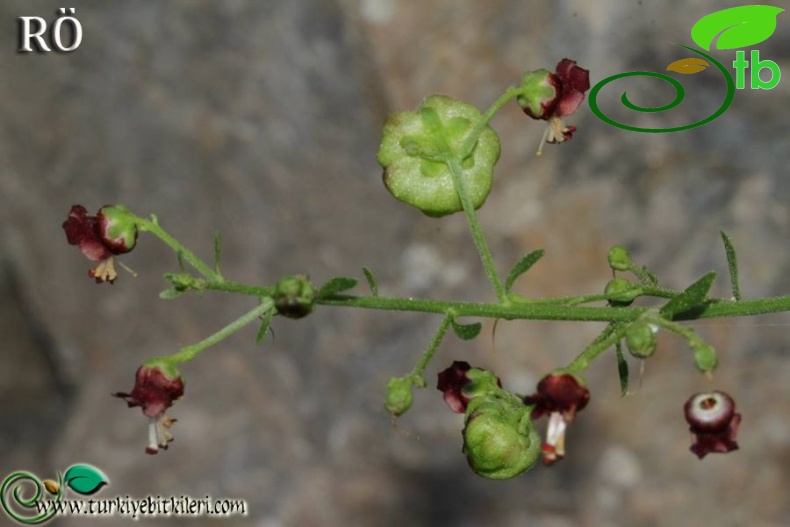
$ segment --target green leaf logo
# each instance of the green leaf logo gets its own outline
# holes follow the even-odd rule
[[[719,37],[716,43],[716,49],[732,49],[751,46],[755,45],[766,40],[774,33],[777,24],[776,18],[784,9],[772,6],[762,5],[749,5],[725,9],[709,14],[702,18],[692,27],[691,36],[695,43],[706,51],[710,51],[713,40]]]
[[[90,465],[84,464],[77,464],[68,468],[63,477],[65,484],[77,493],[85,495],[90,495],[96,492],[104,485],[109,483],[107,476],[100,470]]]

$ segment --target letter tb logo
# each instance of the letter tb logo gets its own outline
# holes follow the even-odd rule
[[[760,60],[760,54],[759,50],[752,50],[750,56],[751,62],[745,58],[745,51],[740,50],[736,52],[736,60],[732,62],[736,72],[736,89],[745,89],[746,69],[750,69],[750,89],[763,89],[768,90],[773,88],[779,83],[781,76],[781,72],[778,65],[773,60]],[[765,81],[762,80],[761,71],[768,69],[771,74],[769,79]]]

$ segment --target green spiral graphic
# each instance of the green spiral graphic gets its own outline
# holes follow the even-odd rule
[[[18,471],[6,477],[0,489],[0,504],[8,516],[20,523],[29,525],[40,524],[50,519],[55,514],[55,510],[51,508],[35,516],[23,516],[17,513],[13,506],[29,509],[37,510],[36,504],[40,501],[43,494],[43,484],[39,478],[28,472],[22,471]],[[26,481],[32,482],[35,489],[35,494],[29,498],[24,498],[21,494],[22,483]],[[54,501],[57,502],[61,501],[63,490],[63,483],[62,476],[58,474],[58,480],[59,489]],[[15,485],[12,492],[14,503],[13,505],[9,504],[7,500],[10,488]]]
[[[608,77],[597,83],[591,90],[589,94],[589,105],[594,114],[606,123],[626,130],[649,133],[666,133],[686,130],[707,124],[721,115],[728,109],[734,98],[735,92],[734,80],[724,66],[712,57],[701,51],[681,44],[676,45],[700,55],[715,65],[723,75],[727,83],[727,94],[724,101],[717,111],[708,117],[693,123],[686,125],[668,128],[646,128],[628,125],[618,122],[606,116],[600,109],[597,102],[597,97],[600,90],[607,84],[618,79],[633,76],[648,76],[658,78],[672,84],[676,91],[676,97],[672,102],[660,107],[642,107],[632,103],[627,97],[627,93],[623,92],[621,99],[622,104],[628,108],[640,112],[660,112],[669,110],[680,104],[684,100],[685,92],[680,82],[668,75],[661,73],[641,71],[627,72]]]

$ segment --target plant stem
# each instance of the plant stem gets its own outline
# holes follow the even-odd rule
[[[490,250],[478,221],[474,207],[465,188],[462,169],[457,158],[451,154],[446,156],[445,161],[450,171],[455,189],[459,196],[474,242],[479,254],[487,276],[493,287],[500,304],[508,304],[509,300],[496,270]]]
[[[425,386],[425,382],[423,374],[427,366],[437,350],[454,318],[451,314],[447,314],[443,319],[433,338],[429,343],[425,351],[420,359],[411,372],[410,375],[417,386]]]
[[[470,155],[480,135],[485,128],[496,113],[511,99],[519,94],[522,90],[517,86],[511,86],[493,103],[489,107],[481,117],[475,124],[467,136],[459,151],[460,159],[464,159]]]
[[[139,217],[135,217],[138,228],[142,231],[151,233],[171,248],[200,273],[208,279],[214,281],[221,282],[225,279],[216,271],[206,264],[192,252],[169,234],[158,224],[158,218],[153,214],[150,221]]]
[[[235,332],[247,325],[274,308],[274,301],[270,298],[264,298],[260,304],[228,325],[203,340],[199,342],[182,348],[176,353],[165,358],[174,363],[188,362],[195,358],[199,353],[220,342]]]
[[[627,324],[622,324],[613,330],[608,328],[568,365],[566,369],[570,372],[580,372],[586,370],[591,362],[595,359],[602,353],[622,339],[629,325]],[[599,338],[605,334],[607,334],[605,338]]]

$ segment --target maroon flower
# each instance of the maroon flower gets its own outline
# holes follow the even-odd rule
[[[579,107],[583,101],[585,92],[590,88],[589,71],[576,65],[576,61],[564,58],[557,64],[554,74],[544,69],[526,73],[522,80],[522,93],[516,98],[525,114],[535,119],[548,120],[549,124],[545,132],[538,150],[538,156],[542,151],[543,142],[553,144],[560,143],[571,139],[577,127],[570,125],[566,126],[560,118],[574,113]]]
[[[701,459],[709,453],[726,453],[740,448],[735,440],[741,420],[741,414],[735,412],[735,402],[729,395],[721,391],[714,391],[709,393],[701,393],[693,395],[684,405],[685,418],[689,424],[692,440],[691,451]]]
[[[135,247],[137,236],[137,229],[127,209],[120,205],[102,207],[96,216],[89,215],[86,208],[81,205],[73,205],[69,213],[68,218],[62,225],[69,244],[78,246],[85,257],[94,262],[100,262],[96,268],[89,270],[89,276],[95,279],[97,283],[107,282],[112,283],[118,277],[114,267],[114,256],[120,254],[128,252]]]
[[[443,392],[443,399],[455,413],[464,413],[467,405],[470,399],[462,394],[463,387],[470,381],[466,374],[471,368],[470,364],[464,361],[454,361],[451,366],[438,374],[437,389]]]
[[[438,374],[437,389],[443,392],[444,401],[457,413],[464,413],[468,403],[471,399],[489,392],[495,388],[501,388],[501,382],[492,372],[471,367],[466,361],[454,361],[451,366]]]
[[[156,454],[160,448],[166,450],[173,437],[169,430],[176,420],[168,418],[165,414],[166,409],[172,406],[173,402],[183,396],[184,390],[184,382],[177,371],[169,371],[170,375],[166,374],[160,366],[139,366],[136,374],[135,384],[131,393],[118,392],[111,395],[124,399],[130,407],[140,406],[144,415],[149,418],[149,442],[145,453]]]
[[[525,404],[534,406],[532,413],[533,420],[549,413],[549,421],[547,429],[546,439],[542,446],[544,464],[549,465],[563,458],[565,453],[564,444],[566,427],[573,421],[577,412],[585,408],[590,398],[589,390],[573,374],[564,374],[550,374],[546,376],[538,383],[537,392],[533,395],[524,397]]]

